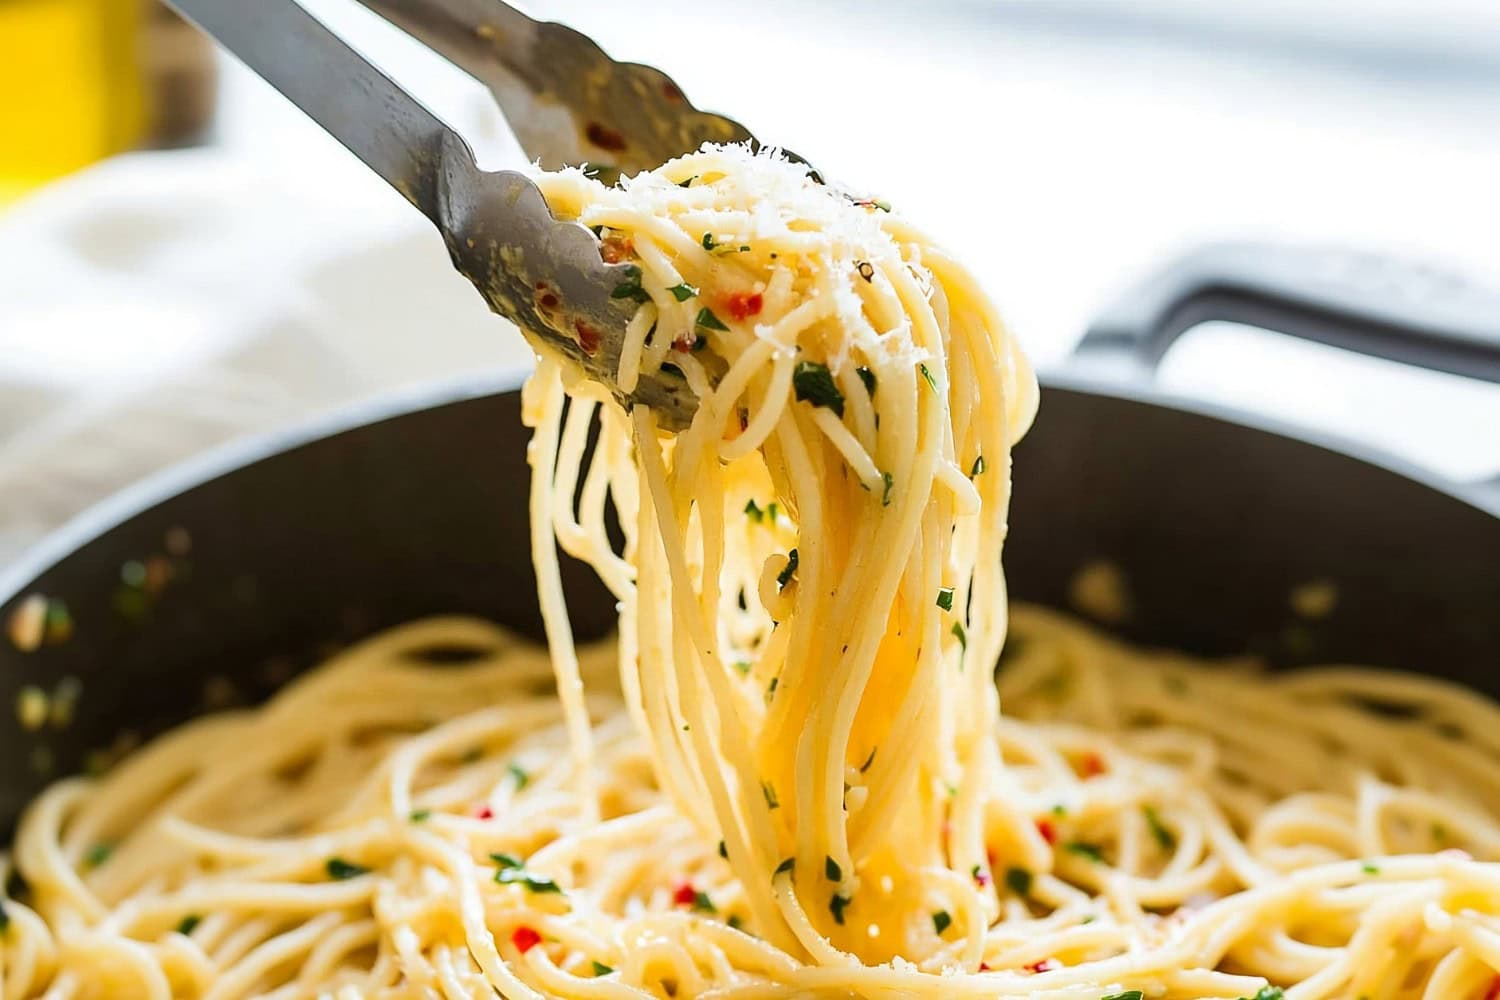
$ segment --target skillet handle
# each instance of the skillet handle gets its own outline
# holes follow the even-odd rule
[[[1500,383],[1500,290],[1475,285],[1455,275],[1370,254],[1302,248],[1251,242],[1209,244],[1192,250],[1122,295],[1096,319],[1075,351],[1073,366],[1107,376],[1149,379],[1172,344],[1186,331],[1206,321],[1236,322],[1393,361]]]

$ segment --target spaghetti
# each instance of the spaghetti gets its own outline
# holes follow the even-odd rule
[[[598,228],[605,254],[634,266],[618,294],[639,302],[618,376],[623,389],[672,365],[701,400],[690,428],[668,438],[644,408],[628,414],[547,356],[526,388],[534,559],[550,649],[529,649],[496,627],[457,618],[416,623],[366,641],[292,684],[265,707],[203,718],[156,740],[104,778],[61,781],[28,809],[14,847],[26,894],[0,902],[0,998],[306,998],[918,996],[1114,1000],[1259,997],[1478,1000],[1500,992],[1500,707],[1441,682],[1335,667],[1283,676],[1130,649],[1044,611],[1019,608],[998,684],[992,672],[1007,632],[1001,562],[1011,445],[1031,419],[1035,383],[988,301],[962,269],[885,206],[815,185],[797,165],[734,148],[706,148],[612,189],[571,171],[539,178],[554,210]],[[575,649],[557,567],[559,548],[592,564],[621,604],[617,641]],[[605,530],[613,509],[624,534],[622,547]]]

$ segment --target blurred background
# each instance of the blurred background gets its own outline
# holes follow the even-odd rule
[[[1100,307],[1181,250],[1209,239],[1241,238],[1372,251],[1490,283],[1500,282],[1500,8],[1498,0],[795,0],[648,0],[633,5],[547,0],[527,9],[592,33],[613,55],[660,65],[702,106],[732,113],[764,139],[797,149],[830,175],[884,196],[975,266],[1042,367],[1059,366]],[[523,342],[450,270],[439,238],[413,210],[274,92],[151,0],[0,0],[0,349],[0,563],[80,509],[148,473],[214,445],[432,379],[526,366]],[[1376,443],[1447,475],[1474,479],[1500,471],[1500,388],[1416,371],[1221,323],[1192,333],[1170,354],[1161,374],[1165,387]],[[470,138],[488,166],[518,165],[522,158],[482,88],[346,0],[305,2]]]

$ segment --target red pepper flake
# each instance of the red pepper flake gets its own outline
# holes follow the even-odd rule
[[[1500,1000],[1500,975],[1496,975],[1492,979],[1487,990],[1483,996],[1483,1000]]]
[[[585,133],[588,141],[597,147],[614,152],[624,151],[627,147],[626,140],[621,133],[599,122],[591,121],[586,127]]]
[[[1075,764],[1076,770],[1080,777],[1087,779],[1106,773],[1107,768],[1101,756],[1097,752],[1089,751],[1082,755]]]
[[[684,334],[674,339],[672,346],[672,350],[680,352],[690,352],[697,341],[697,334]]]
[[[1024,967],[1027,971],[1034,973],[1042,973],[1056,970],[1062,966],[1056,959],[1048,958],[1037,962],[1029,964]]]
[[[989,867],[992,868],[995,866],[997,859],[997,855],[994,849],[986,847],[986,859]]]
[[[601,258],[607,263],[617,263],[630,259],[634,256],[634,249],[632,237],[611,235],[601,240]]]
[[[697,892],[691,883],[684,882],[675,889],[673,896],[673,903],[677,905],[683,905],[690,906],[694,904],[697,898]]]
[[[976,866],[973,876],[974,881],[978,887],[983,888],[988,886],[990,882],[990,875],[984,870]]]
[[[591,357],[595,355],[599,349],[602,338],[601,332],[586,321],[580,319],[575,321],[574,327],[577,334],[579,346],[585,354]]]
[[[520,926],[514,930],[511,936],[512,942],[523,954],[542,941],[542,937],[539,932],[528,926]]]
[[[758,315],[763,307],[763,297],[761,293],[733,292],[726,296],[724,300],[725,307],[731,316],[737,320],[743,320],[748,317]]]
[[[991,971],[991,967],[985,962],[981,962],[977,970],[981,972],[986,972]]]
[[[1049,820],[1046,819],[1036,820],[1036,827],[1039,833],[1046,843],[1050,845],[1056,845],[1058,835],[1055,825]]]
[[[492,809],[487,803],[478,808],[475,814],[476,818],[483,820],[488,820],[493,818],[494,814]]]

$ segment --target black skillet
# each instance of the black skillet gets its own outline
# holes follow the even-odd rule
[[[1211,319],[1236,320],[1428,367],[1500,380],[1500,309],[1493,298],[1425,276],[1371,268],[1368,263],[1261,247],[1218,247],[1180,262],[1122,299],[1090,332],[1068,374],[1046,378],[1041,415],[1016,456],[1012,528],[1005,561],[1015,597],[1065,607],[1078,568],[1105,559],[1124,574],[1133,612],[1119,630],[1135,639],[1202,652],[1260,651],[1278,665],[1333,658],[1444,675],[1500,697],[1500,494],[1443,481],[1364,450],[1161,397],[1145,380],[1167,347],[1185,329]],[[212,704],[256,699],[330,650],[375,630],[430,613],[474,612],[539,635],[527,543],[525,441],[513,382],[478,381],[384,401],[297,431],[232,447],[130,489],[65,527],[0,577],[0,622],[7,622],[29,594],[62,600],[68,610],[49,641],[29,653],[0,638],[0,830],[46,782],[80,769],[92,751],[152,733]],[[22,727],[12,706],[28,684],[53,692],[67,676],[81,681],[81,694],[68,724]],[[569,564],[564,574],[575,625],[582,636],[599,636],[611,626],[613,603],[583,567]],[[1288,605],[1291,588],[1320,579],[1337,584],[1337,607],[1324,619],[1300,621]]]

